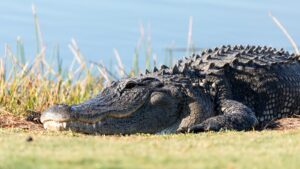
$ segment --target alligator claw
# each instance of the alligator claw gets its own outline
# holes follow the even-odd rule
[[[188,129],[188,133],[196,133],[210,131],[220,131],[223,127],[217,120],[213,119],[209,119],[207,120],[202,123],[195,125]]]

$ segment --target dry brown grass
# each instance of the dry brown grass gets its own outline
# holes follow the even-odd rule
[[[2,113],[0,116],[0,128],[17,128],[32,131],[43,130],[43,128],[41,124],[39,124],[28,121],[21,117],[6,113]]]

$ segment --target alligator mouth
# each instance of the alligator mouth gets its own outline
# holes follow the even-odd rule
[[[101,127],[101,125],[106,118],[115,119],[120,119],[124,118],[129,117],[136,112],[137,112],[145,105],[148,98],[150,97],[144,97],[141,102],[133,104],[128,108],[124,109],[120,108],[123,106],[113,109],[107,108],[96,108],[89,110],[94,106],[88,106],[90,109],[89,109],[84,105],[74,105],[70,106],[64,105],[55,105],[42,113],[41,117],[41,121],[45,129],[55,131],[59,131],[77,128],[76,131],[79,128],[85,128],[84,130],[88,129],[88,131],[93,131]]]
[[[110,118],[119,119],[129,117],[134,113],[140,110],[138,108],[137,110],[126,114],[127,115],[117,116],[104,115],[101,117],[97,117],[97,120],[89,121],[83,120],[79,118],[80,119],[73,119],[55,120],[53,119],[41,120],[45,129],[55,131],[60,131],[69,129],[73,130],[74,126],[76,128],[80,128],[79,130],[87,131],[85,130],[88,129],[88,131],[96,130],[97,128],[101,127],[101,124],[106,120],[104,119]],[[74,129],[77,130],[79,129]]]
[[[70,106],[62,104],[60,105],[54,105],[44,112],[42,114],[40,119],[43,124],[44,128],[50,130],[58,130],[58,131],[62,130],[67,127],[67,122],[71,120],[71,113],[69,113],[71,109]]]
[[[43,123],[43,127],[48,130],[57,131],[61,131],[66,129],[67,127],[67,122],[50,121],[49,121],[47,121]]]

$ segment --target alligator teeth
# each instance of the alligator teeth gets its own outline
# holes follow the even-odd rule
[[[45,129],[53,131],[61,131],[66,129],[67,123],[65,122],[58,122],[52,121],[48,121],[44,123],[43,126]]]

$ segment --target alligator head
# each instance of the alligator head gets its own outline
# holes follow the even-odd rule
[[[190,101],[187,98],[186,91],[183,90],[183,87],[163,78],[152,77],[148,77],[144,77],[123,79],[112,83],[109,87],[107,87],[95,97],[82,103],[74,105],[54,105],[44,112],[42,114],[41,121],[46,129],[55,130],[69,130],[86,133],[111,134],[155,133],[164,132],[169,133],[173,133],[190,123],[191,115],[199,112],[192,112],[187,109],[199,110],[203,108],[201,107],[195,108],[196,107],[189,108]]]

